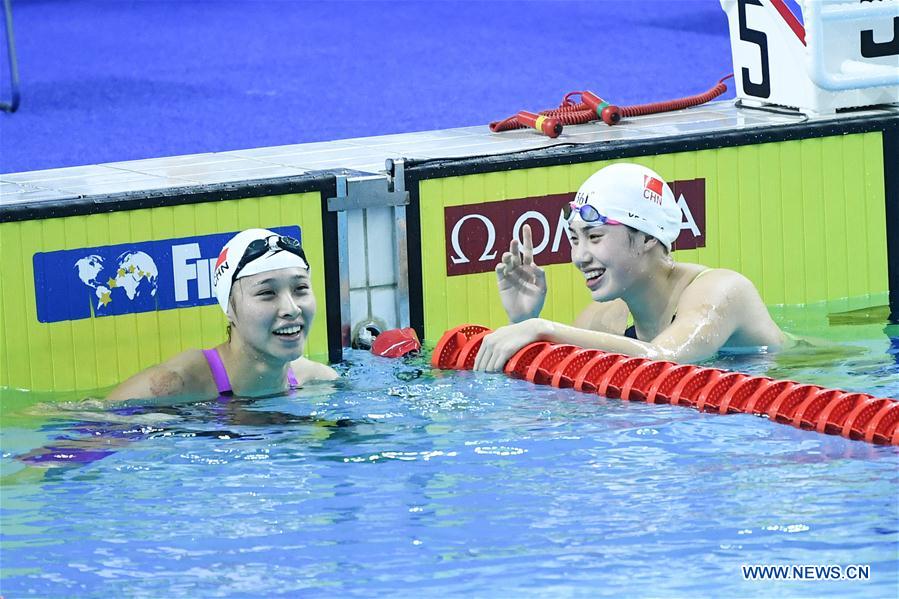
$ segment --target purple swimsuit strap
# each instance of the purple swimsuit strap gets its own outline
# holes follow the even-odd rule
[[[209,366],[219,394],[223,394],[230,393],[232,389],[228,375],[217,349],[214,348],[202,350]]]
[[[220,395],[231,393],[232,389],[228,375],[217,349],[214,348],[202,350],[212,373],[217,389]],[[295,388],[299,386],[297,380],[292,371],[289,367],[287,373],[287,377],[290,387]]]

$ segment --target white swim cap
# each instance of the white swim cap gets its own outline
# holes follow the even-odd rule
[[[680,233],[681,213],[672,191],[662,177],[649,168],[634,163],[620,163],[604,167],[588,178],[580,187],[573,202],[577,206],[589,204],[603,216],[631,227],[658,239],[669,250]]]
[[[237,234],[229,240],[221,250],[214,268],[214,285],[216,297],[221,308],[227,314],[230,294],[234,281],[244,277],[285,268],[298,267],[309,270],[305,255],[299,241],[291,237],[283,236],[266,229],[248,229]]]

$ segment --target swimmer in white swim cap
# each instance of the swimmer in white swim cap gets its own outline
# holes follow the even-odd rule
[[[534,263],[532,235],[529,226],[524,225],[521,243],[514,239],[496,269],[501,300],[511,322],[485,337],[475,362],[476,370],[499,371],[517,350],[530,343],[542,340],[661,360],[692,362],[708,358],[723,348],[755,348],[780,349],[788,339],[771,318],[754,284],[736,271],[673,261],[670,250],[680,231],[681,213],[671,189],[659,174],[638,164],[621,163],[607,166],[586,179],[565,211],[573,265],[582,273],[593,302],[579,315],[573,326],[539,318],[547,292],[544,270]]]
[[[228,339],[215,348],[183,352],[160,364],[138,373],[115,388],[106,398],[114,400],[154,397],[187,397],[200,400],[233,395],[248,397],[279,393],[315,380],[331,380],[338,376],[329,366],[304,358],[302,354],[316,310],[316,300],[310,283],[311,271],[304,252],[298,240],[263,229],[249,229],[235,235],[223,247],[216,262],[214,275],[215,295],[228,320]]]

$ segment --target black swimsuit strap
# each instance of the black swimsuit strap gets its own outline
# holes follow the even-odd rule
[[[638,339],[636,331],[635,325],[630,325],[632,326],[627,327],[622,336],[633,339]],[[697,279],[704,274],[712,270],[713,269],[706,269],[701,271],[691,280],[690,285]],[[673,323],[676,318],[677,314],[675,313],[672,317],[671,322]]]
[[[625,337],[638,340],[635,325],[630,325],[632,326],[627,327],[623,335]],[[671,322],[673,323],[676,318],[676,314],[673,314]]]

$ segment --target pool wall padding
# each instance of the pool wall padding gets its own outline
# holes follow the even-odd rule
[[[86,304],[94,299],[86,286],[78,295],[47,296],[50,283],[35,279],[35,257],[48,253],[120,245],[144,247],[155,241],[201,239],[207,235],[225,234],[253,227],[300,227],[305,250],[312,267],[312,283],[318,299],[317,316],[309,338],[306,355],[323,361],[340,356],[328,331],[337,329],[327,287],[336,285],[336,251],[324,247],[335,236],[326,232],[327,211],[323,209],[324,196],[333,194],[333,176],[273,186],[198,192],[194,189],[178,195],[111,198],[107,202],[83,204],[66,202],[55,208],[46,205],[37,210],[13,214],[14,218],[0,224],[0,332],[0,387],[38,390],[92,390],[110,386],[141,370],[189,348],[212,347],[224,341],[227,321],[213,297],[204,305],[101,316],[92,304],[89,316],[41,322],[38,316],[38,292],[45,305]],[[164,246],[152,257],[160,273],[173,259]],[[61,278],[69,272],[44,273],[43,279]],[[214,264],[218,249],[202,256]],[[196,281],[190,288],[191,295],[197,295]],[[120,293],[120,301],[129,301]]]
[[[546,220],[553,244],[536,261],[546,266],[550,290],[543,316],[570,323],[590,301],[581,276],[572,267],[557,212],[581,183],[601,166],[620,160],[636,161],[657,170],[685,200],[699,236],[685,232],[675,245],[675,259],[740,270],[756,284],[768,305],[795,305],[890,293],[891,320],[899,318],[899,150],[899,116],[884,113],[743,129],[735,112],[734,128],[693,133],[693,123],[670,125],[671,135],[553,146],[511,153],[441,159],[405,159],[400,177],[409,196],[405,222],[384,225],[408,227],[407,255],[408,299],[408,320],[425,343],[433,344],[445,330],[462,322],[482,322],[492,328],[506,323],[492,269],[513,234],[515,220],[536,226],[535,243],[542,243],[540,217]],[[319,305],[307,352],[313,359],[338,361],[349,322],[341,322],[346,302],[341,290],[339,255],[341,239],[337,213],[328,209],[328,199],[337,197],[338,177],[382,178],[386,189],[393,189],[389,175],[336,169],[277,178],[4,204],[0,206],[0,389],[62,391],[102,389],[185,349],[212,346],[224,339],[225,318],[214,302],[171,305],[108,316],[95,305],[84,313],[92,291],[75,281],[68,286],[81,294],[67,294],[65,285],[54,283],[55,274],[72,278],[73,263],[54,262],[59,270],[35,276],[35,256],[77,250],[103,250],[114,261],[113,245],[147,247],[173,239],[183,243],[253,227],[301,227]],[[491,248],[484,221],[495,219]],[[37,314],[49,305],[55,317]],[[385,235],[392,232],[371,230],[365,235]],[[217,249],[201,256],[208,261]],[[59,317],[67,309],[75,316]]]
[[[768,305],[793,305],[886,293],[899,289],[899,263],[888,264],[888,253],[899,247],[899,224],[893,222],[888,236],[888,219],[896,220],[899,191],[888,164],[899,164],[894,142],[899,118],[857,121],[830,128],[794,126],[775,132],[686,137],[643,144],[609,144],[596,148],[561,148],[536,154],[455,161],[423,161],[406,165],[407,187],[413,194],[409,228],[419,227],[420,248],[410,249],[410,256],[421,255],[421,264],[410,264],[412,323],[431,344],[446,330],[462,322],[479,322],[494,328],[507,322],[497,292],[493,267],[507,247],[516,217],[543,202],[552,206],[543,212],[552,240],[557,236],[556,212],[586,178],[601,167],[621,159],[647,165],[676,186],[704,190],[704,248],[677,249],[684,235],[675,244],[674,259],[737,270],[754,282]],[[553,245],[534,260],[546,268],[549,293],[541,316],[563,322],[572,322],[590,300],[582,275],[569,265],[569,254],[546,257]],[[546,227],[531,217],[535,247],[543,241]],[[474,272],[459,273],[458,259],[469,260],[463,265]],[[495,230],[488,240],[486,219],[490,219]],[[415,287],[417,273],[422,286]]]

